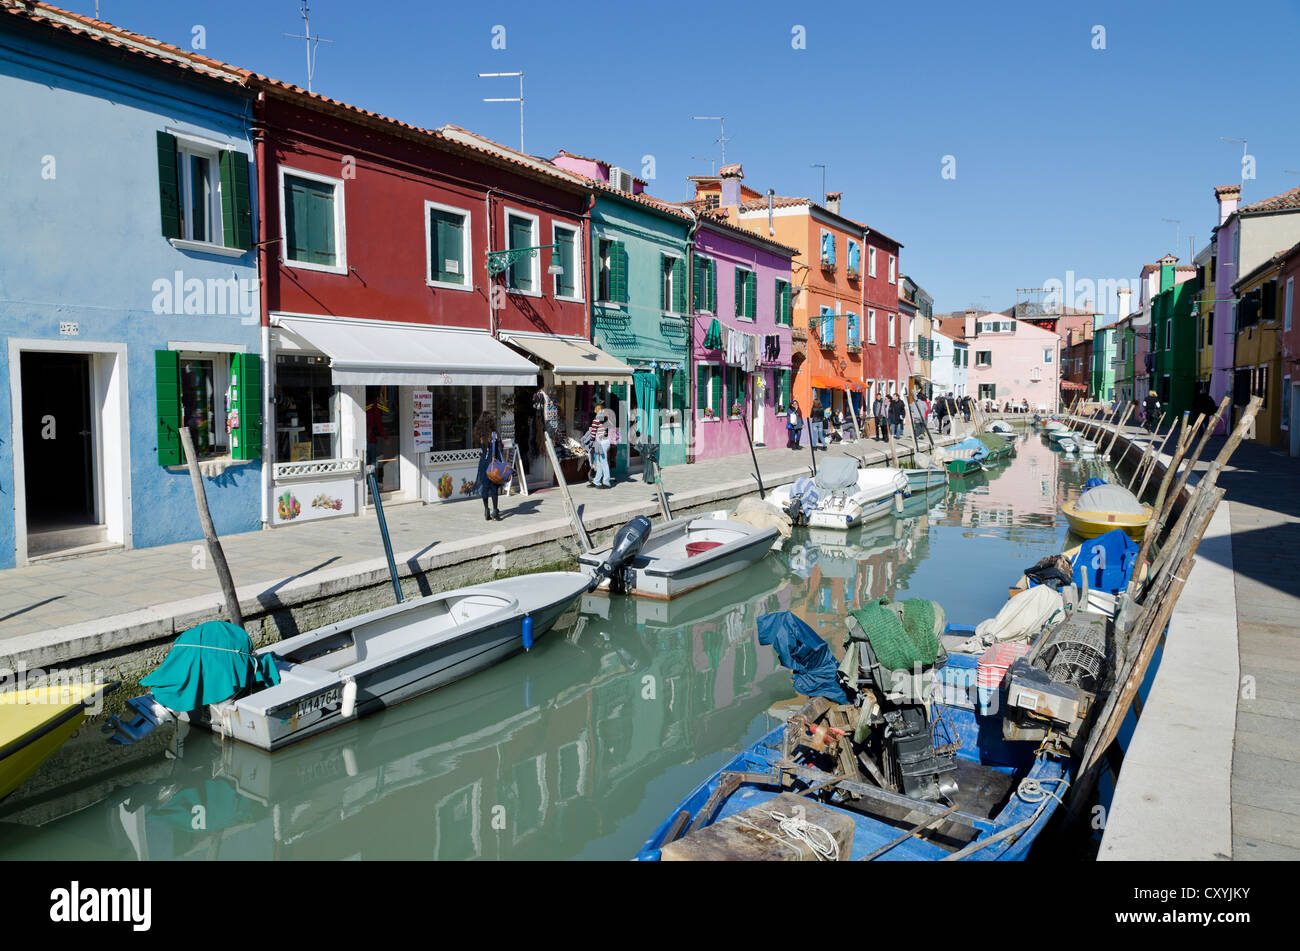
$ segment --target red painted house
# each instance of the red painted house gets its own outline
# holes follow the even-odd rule
[[[428,131],[263,77],[256,77],[255,141],[262,213],[259,238],[267,381],[268,521],[275,525],[357,512],[369,499],[363,470],[374,464],[381,496],[402,500],[449,501],[470,496],[479,453],[472,440],[473,423],[484,409],[496,415],[498,432],[528,460],[538,458],[539,411],[532,405],[540,375],[550,372],[558,348],[582,354],[591,349],[583,263],[590,191],[577,177],[452,126]]]
[[[905,393],[911,366],[916,360],[915,354],[907,354],[904,345],[909,339],[906,318],[900,313],[901,259],[902,243],[867,226],[864,230],[864,244],[861,282],[862,290],[862,308],[866,330],[862,355],[864,380],[867,384],[865,396],[868,408],[877,396],[896,392]]]

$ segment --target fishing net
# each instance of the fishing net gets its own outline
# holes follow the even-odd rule
[[[899,604],[881,598],[850,614],[861,629],[863,638],[869,643],[879,665],[886,670],[911,670],[918,665],[925,667],[933,664],[942,651],[940,636],[944,625],[943,609],[934,602],[922,599],[909,599]]]

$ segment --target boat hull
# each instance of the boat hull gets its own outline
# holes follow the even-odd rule
[[[540,639],[581,596],[589,579],[577,572],[550,572],[516,578],[435,595],[407,604],[410,612],[452,598],[480,595],[504,597],[503,593],[528,580],[530,595],[511,597],[509,605],[425,645],[389,655],[363,659],[334,671],[323,671],[309,663],[295,664],[284,661],[273,645],[258,652],[276,654],[283,686],[289,682],[291,689],[272,688],[205,708],[187,719],[227,737],[272,752],[470,676],[523,651],[524,619],[531,618],[531,638]],[[356,685],[355,710],[345,717],[343,698],[345,684],[350,678]],[[419,623],[419,618],[406,618],[407,622]],[[401,615],[388,608],[385,614]]]
[[[0,695],[0,780],[0,799],[4,798],[28,780],[71,736],[86,718],[87,706],[105,691],[113,689],[116,685],[95,684],[28,688],[20,691],[6,691]]]
[[[1072,533],[1084,539],[1090,539],[1115,529],[1121,529],[1136,541],[1141,541],[1152,516],[1152,506],[1143,504],[1144,514],[1092,512],[1080,512],[1071,501],[1062,504],[1062,511],[1068,521]]]
[[[904,470],[910,489],[914,492],[918,490],[924,491],[946,485],[948,481],[948,470],[941,468],[918,469]]]

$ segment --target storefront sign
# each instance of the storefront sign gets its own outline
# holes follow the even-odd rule
[[[318,423],[313,423],[312,428],[313,435],[331,435],[337,433],[337,424],[333,422],[322,422]]]
[[[273,524],[278,525],[303,522],[344,515],[356,515],[357,482],[352,479],[282,484],[274,486],[273,509]]]
[[[413,416],[412,421],[414,432],[414,448],[416,452],[426,452],[432,448],[433,432],[433,393],[427,390],[415,390],[413,394]]]

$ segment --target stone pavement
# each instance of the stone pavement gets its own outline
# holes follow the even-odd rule
[[[52,665],[149,637],[165,637],[213,614],[220,604],[220,587],[200,536],[197,541],[143,549],[120,550],[0,571],[0,667],[20,658],[32,666]],[[221,541],[246,615],[387,581],[388,572],[374,514],[225,537]],[[479,501],[431,505],[412,503],[385,506],[385,514],[399,571],[404,576],[572,535],[559,488],[501,499],[502,522],[485,522]],[[663,469],[661,478],[674,511],[716,502],[720,505],[757,490],[749,453]],[[658,512],[655,490],[636,476],[604,491],[576,485],[570,488],[589,531],[609,528],[636,514]],[[806,443],[801,451],[770,447],[756,451],[766,486],[781,485],[809,473],[810,457]],[[887,445],[867,438],[847,445],[847,449],[872,464],[885,464]]]

